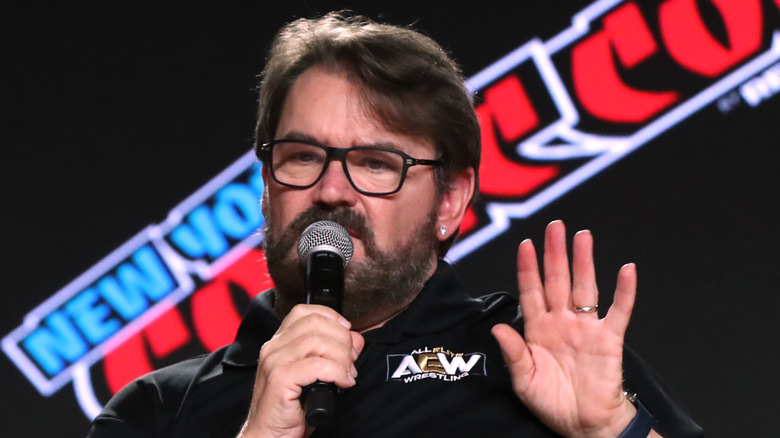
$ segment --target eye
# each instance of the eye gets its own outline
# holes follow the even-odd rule
[[[316,154],[311,151],[297,151],[289,156],[287,159],[294,162],[303,164],[317,162],[318,158]]]
[[[390,169],[390,163],[384,160],[373,158],[369,158],[364,161],[363,166],[370,170],[379,172],[380,171],[385,171]]]
[[[391,173],[398,173],[402,167],[402,158],[398,155],[391,152],[379,150],[363,149],[351,154],[349,160],[351,164],[356,166],[366,172],[374,174]]]
[[[280,165],[303,166],[307,166],[317,164],[321,164],[324,159],[325,154],[323,150],[315,146],[299,143],[283,143],[278,145],[275,151],[278,159],[277,163]]]

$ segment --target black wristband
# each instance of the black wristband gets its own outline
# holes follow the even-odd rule
[[[628,400],[632,402],[638,411],[635,416],[623,431],[617,438],[646,438],[654,426],[655,420],[652,415],[636,397],[636,395],[631,395],[627,394]]]

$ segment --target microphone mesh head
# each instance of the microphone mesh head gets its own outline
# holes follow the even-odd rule
[[[310,224],[303,232],[298,243],[298,251],[300,259],[305,260],[309,253],[316,250],[327,250],[334,251],[340,254],[344,260],[346,266],[349,262],[353,254],[353,242],[345,228],[335,222],[324,220]]]

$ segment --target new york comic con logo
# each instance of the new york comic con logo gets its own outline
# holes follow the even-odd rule
[[[594,2],[573,16],[571,25],[548,40],[532,39],[470,78],[466,86],[477,95],[476,111],[482,128],[482,158],[479,202],[470,208],[461,227],[461,240],[450,250],[449,259],[461,259],[506,230],[512,218],[524,219],[607,167],[713,103],[724,113],[739,107],[754,107],[780,91],[780,0],[603,0]],[[263,222],[257,202],[264,185],[251,151],[173,209],[163,223],[150,225],[26,315],[20,325],[2,339],[2,349],[40,393],[48,397],[72,381],[79,404],[90,419],[99,412],[104,401],[134,377],[192,354],[213,350],[231,341],[240,320],[240,311],[254,294],[270,286],[259,247],[264,237],[257,231]],[[464,370],[476,356],[437,356],[443,374],[424,369],[416,359],[407,359],[404,377],[419,375],[413,363],[424,373],[446,375],[454,364]]]
[[[409,383],[427,379],[434,379],[449,382],[455,382],[471,375],[486,376],[486,357],[484,353],[455,353],[443,347],[428,348],[424,347],[413,351],[409,354],[393,354],[387,355],[387,381],[398,381]]]

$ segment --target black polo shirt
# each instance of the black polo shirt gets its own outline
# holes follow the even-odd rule
[[[515,396],[497,343],[489,332],[499,322],[508,322],[521,330],[523,321],[518,317],[516,298],[505,292],[472,299],[447,263],[440,262],[437,270],[410,307],[382,327],[365,333],[365,346],[355,365],[358,370],[357,385],[340,393],[335,418],[330,425],[315,432],[314,437],[474,437],[478,436],[547,437],[558,436],[541,424]],[[134,381],[113,397],[93,424],[89,437],[235,437],[246,418],[250,404],[260,347],[274,334],[281,322],[273,309],[270,293],[263,293],[253,300],[233,344],[211,353],[158,370]],[[626,387],[636,393],[658,420],[655,429],[666,438],[702,436],[701,430],[674,401],[665,386],[643,362],[627,349],[624,356]]]

